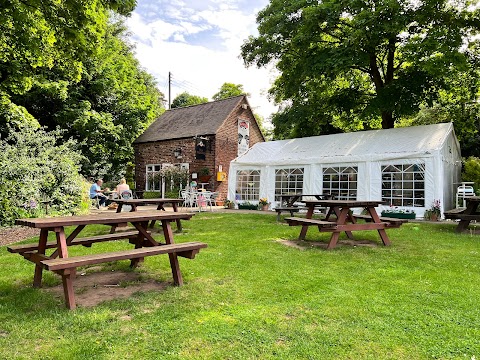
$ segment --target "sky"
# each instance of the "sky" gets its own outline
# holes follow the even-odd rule
[[[157,81],[158,87],[168,99],[168,74],[172,74],[171,100],[184,91],[194,95],[206,97],[210,100],[225,82],[243,85],[243,89],[250,94],[249,101],[254,111],[266,120],[278,109],[267,97],[267,93],[275,77],[274,70],[253,66],[246,68],[240,56],[241,46],[249,35],[258,35],[255,19],[258,12],[268,4],[269,0],[137,0],[137,8],[127,20],[127,25],[131,34],[130,40],[134,43],[136,56],[140,63]]]

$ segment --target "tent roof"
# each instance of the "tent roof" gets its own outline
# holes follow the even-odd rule
[[[181,138],[192,137],[198,135],[214,135],[230,114],[242,101],[246,101],[246,95],[240,95],[234,97],[206,103],[173,109],[166,111],[146,129],[144,133],[137,138],[133,143],[142,143]]]
[[[232,164],[243,165],[278,165],[299,164],[349,162],[395,159],[424,156],[428,156],[433,152],[442,148],[448,136],[454,132],[452,123],[442,123],[438,124],[379,130],[362,131],[292,139],[257,143],[243,155],[233,160]]]

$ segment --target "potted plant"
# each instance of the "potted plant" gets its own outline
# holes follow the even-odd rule
[[[381,211],[381,216],[383,217],[387,217],[405,219],[414,219],[416,218],[416,214],[414,210],[407,210],[396,207],[390,209]]]
[[[435,200],[432,204],[430,209],[425,210],[424,217],[425,220],[436,221],[441,217],[441,213],[440,200]]]
[[[238,204],[238,209],[254,210],[258,210],[258,206],[247,201],[243,202]]]
[[[208,167],[204,167],[200,169],[198,173],[200,182],[205,183],[209,182],[209,181],[211,177],[210,169]]]
[[[234,202],[231,201],[227,199],[225,199],[223,204],[224,206],[224,208],[229,209],[233,209],[234,207]]]
[[[259,206],[260,206],[262,211],[268,211],[269,204],[270,204],[267,199],[267,198],[263,197],[265,198],[260,198],[259,201]]]

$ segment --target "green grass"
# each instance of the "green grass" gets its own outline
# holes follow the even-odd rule
[[[184,223],[185,233],[174,235],[177,242],[198,240],[209,244],[194,260],[179,259],[185,284],[180,288],[169,286],[166,290],[135,294],[127,299],[112,300],[90,308],[64,309],[63,300],[44,290],[32,289],[33,265],[15,254],[9,254],[3,246],[0,251],[0,359],[385,359],[480,359],[480,237],[455,234],[453,224],[408,223],[397,229],[387,230],[393,246],[383,247],[376,232],[356,232],[356,238],[378,242],[378,247],[339,247],[331,251],[315,248],[300,250],[280,244],[279,239],[296,239],[300,228],[277,223],[273,214],[208,213],[196,215],[192,220]],[[140,270],[143,277],[172,282],[167,256],[148,257]],[[127,248],[126,243],[118,241],[93,245],[92,249],[74,248],[68,251],[76,254]],[[327,242],[330,234],[320,233],[311,227],[306,239]],[[58,275],[46,271],[44,278],[47,285],[59,284]],[[128,269],[128,261],[106,266],[116,269]],[[91,228],[92,233],[106,229],[99,226]]]

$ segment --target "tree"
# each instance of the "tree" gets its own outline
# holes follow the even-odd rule
[[[219,100],[244,94],[249,95],[243,90],[243,85],[239,84],[228,83],[224,83],[216,94],[213,95],[213,100]]]
[[[391,0],[376,1],[328,0],[320,2],[308,0],[271,0],[270,4],[257,15],[259,37],[251,37],[242,45],[242,55],[247,65],[255,64],[260,67],[274,62],[281,74],[270,91],[277,102],[286,102],[283,113],[273,118],[275,126],[284,126],[281,134],[289,136],[290,132],[306,132],[310,135],[344,129],[350,130],[364,128],[393,128],[397,119],[416,114],[421,104],[432,105],[442,91],[448,91],[448,83],[444,79],[452,74],[463,74],[469,67],[469,61],[477,52],[473,48],[474,43],[480,41],[473,36],[480,33],[480,9],[474,7],[472,1],[425,0],[420,2]]]
[[[12,24],[12,30],[3,36],[6,44],[12,43],[11,49],[0,41],[0,49],[6,49],[0,56],[0,134],[6,137],[8,129],[21,129],[23,123],[30,124],[34,122],[52,130],[58,127],[64,129],[63,136],[65,140],[72,138],[77,140],[77,147],[85,157],[81,172],[86,175],[114,177],[122,174],[126,166],[133,161],[132,141],[162,112],[161,94],[156,87],[153,77],[142,70],[126,37],[126,28],[119,17],[108,9],[115,9],[127,15],[136,1],[107,1],[93,0],[83,3],[69,1],[44,1],[45,6],[29,15],[24,13],[34,5],[32,0],[13,1],[14,6],[7,9],[6,17]],[[32,34],[25,32],[24,25],[17,27],[16,21],[32,21]],[[72,7],[71,14],[80,17],[67,20],[56,19]],[[43,33],[50,34],[51,38],[42,37]],[[54,46],[50,46],[49,39],[55,42]],[[8,27],[3,22],[0,26]]]
[[[171,108],[178,108],[183,107],[200,104],[208,102],[208,98],[189,94],[188,92],[183,92],[180,94],[172,101]]]
[[[107,179],[122,175],[127,165],[132,162],[134,153],[132,143],[161,113],[163,106],[160,100],[163,96],[158,90],[152,76],[143,71],[134,56],[131,46],[123,39],[126,29],[121,21],[108,24],[105,35],[96,52],[83,61],[84,69],[81,80],[77,83],[66,83],[65,88],[65,96],[57,96],[51,89],[50,79],[54,79],[59,76],[54,69],[50,71],[45,83],[36,83],[28,93],[15,99],[17,103],[23,105],[39,120],[40,124],[51,129],[58,127],[65,129],[64,135],[65,139],[74,138],[78,143],[77,147],[86,158],[81,171],[86,175],[103,176]]]

